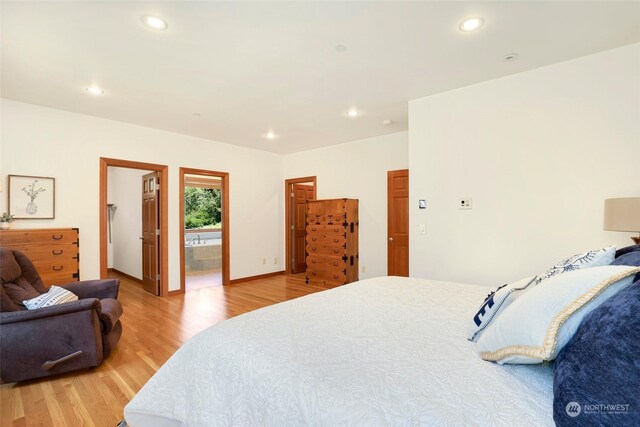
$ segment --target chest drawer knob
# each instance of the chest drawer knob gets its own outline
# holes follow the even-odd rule
[[[63,235],[61,234],[54,234],[53,236],[52,234],[52,239],[57,240],[59,240],[63,238]]]
[[[63,251],[62,249],[54,249],[53,251],[52,249],[52,254],[55,255],[60,255],[64,252]]]
[[[54,271],[59,271],[63,270],[64,267],[60,265],[61,266],[54,266],[52,267]]]

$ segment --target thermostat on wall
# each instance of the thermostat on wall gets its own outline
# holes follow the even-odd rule
[[[419,209],[426,209],[426,200],[422,199],[419,199]]]

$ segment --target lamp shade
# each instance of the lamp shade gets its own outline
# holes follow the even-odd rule
[[[632,197],[628,198],[614,198],[605,200],[604,226],[604,230],[615,231],[640,232],[640,197]]]

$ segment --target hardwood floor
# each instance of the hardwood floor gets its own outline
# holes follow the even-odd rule
[[[60,376],[52,379],[0,385],[0,426],[107,426],[114,427],[123,417],[123,408],[134,395],[158,369],[185,341],[206,328],[229,318],[263,307],[327,289],[319,286],[305,284],[304,275],[288,276],[277,276],[223,287],[219,286],[190,291],[182,295],[165,298],[155,297],[143,291],[141,285],[114,274],[121,282],[119,299],[124,306],[122,338],[113,353],[97,368]]]
[[[186,291],[198,289],[215,286],[221,286],[223,278],[222,277],[222,270],[217,268],[216,270],[212,270],[197,272],[191,272],[185,273],[185,287]]]

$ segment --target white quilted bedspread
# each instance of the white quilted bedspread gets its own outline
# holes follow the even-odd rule
[[[365,280],[247,313],[211,327],[190,340],[171,357],[125,408],[125,418],[131,427],[193,426],[379,426],[425,425],[430,426],[535,426],[552,425],[552,369],[541,365],[501,366],[480,360],[474,351],[474,344],[466,340],[467,324],[490,289],[480,286],[392,277]]]

